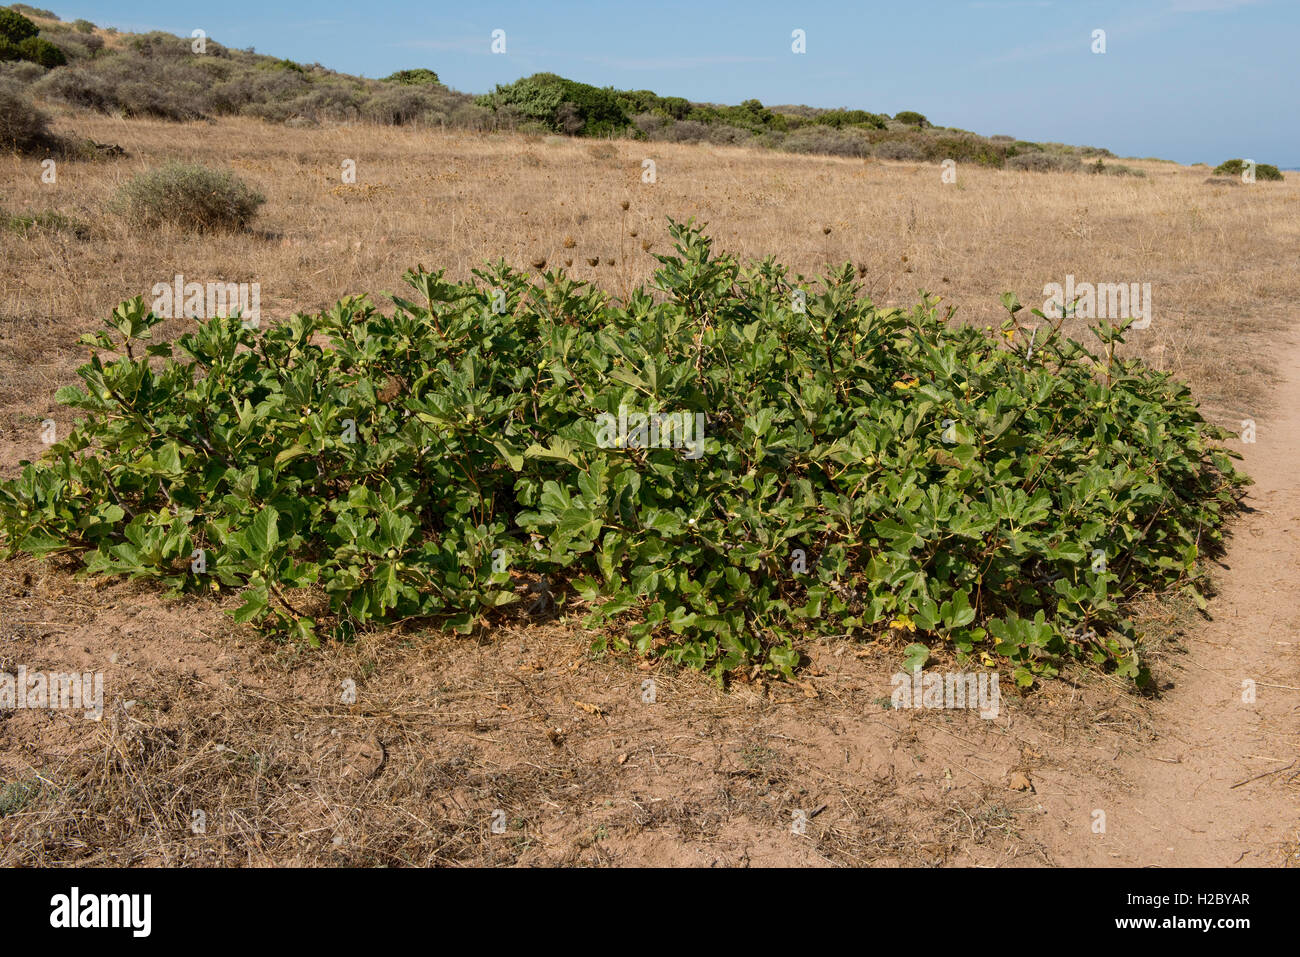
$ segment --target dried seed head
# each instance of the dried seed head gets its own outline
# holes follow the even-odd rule
[[[829,235],[831,232],[831,228],[828,224],[827,226],[823,226],[823,234]]]
[[[545,257],[534,257],[531,261],[532,266],[537,269],[540,270],[544,269],[546,265],[546,261]]]
[[[570,235],[563,240],[563,244],[565,248],[573,248],[576,244],[575,239]]]
[[[623,210],[628,210],[630,205],[629,200],[623,200],[620,205]]]
[[[392,402],[402,392],[405,387],[404,381],[398,377],[389,377],[384,386],[377,396],[379,402],[386,404]]]
[[[594,267],[599,265],[599,257],[589,257],[585,260],[589,266]]]

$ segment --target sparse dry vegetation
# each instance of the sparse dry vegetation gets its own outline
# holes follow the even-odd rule
[[[134,226],[156,228],[166,225],[198,232],[242,230],[247,226],[265,200],[264,196],[249,187],[229,170],[218,170],[195,164],[169,163],[156,169],[137,175],[121,187],[112,203],[112,207],[123,214]]]

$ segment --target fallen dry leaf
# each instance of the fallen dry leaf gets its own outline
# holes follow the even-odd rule
[[[1012,772],[1009,778],[1009,787],[1014,790],[1021,791],[1030,791],[1036,793],[1033,783],[1027,775],[1022,772]]]

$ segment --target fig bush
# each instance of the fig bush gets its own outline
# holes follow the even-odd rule
[[[1091,349],[1039,315],[1031,335],[1012,296],[1001,330],[960,326],[928,296],[910,310],[879,308],[863,295],[848,264],[812,282],[769,260],[745,265],[719,254],[698,226],[671,224],[676,251],[662,257],[652,285],[620,301],[556,271],[534,279],[498,261],[459,283],[417,267],[389,313],[362,296],[258,330],[234,316],[207,320],[169,344],[151,338],[158,319],[139,298],[122,304],[96,335],[78,387],[61,388],[57,398],[83,416],[74,430],[0,488],[0,539],[8,553],[73,556],[88,574],[153,578],[172,592],[240,592],[237,620],[308,642],[413,618],[468,632],[519,605],[583,609],[601,647],[629,647],[721,675],[743,666],[789,675],[800,664],[799,645],[820,635],[906,638],[912,663],[944,644],[959,655],[999,655],[1023,686],[1076,658],[1145,682],[1140,639],[1128,614],[1134,597],[1182,588],[1203,602],[1198,560],[1217,546],[1244,481],[1183,383],[1115,352],[1128,324],[1097,324]]]

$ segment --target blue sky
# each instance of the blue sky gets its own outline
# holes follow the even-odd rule
[[[1121,155],[1166,157],[1186,163],[1240,157],[1300,168],[1297,51],[1300,40],[1300,0],[842,0],[836,3],[735,0],[621,2],[357,2],[353,0],[285,0],[281,2],[153,0],[113,3],[31,0],[35,6],[50,6],[65,20],[81,17],[125,30],[162,29],[185,36],[198,27],[221,43],[369,76],[383,76],[399,68],[429,66],[451,87],[476,94],[535,72],[550,71],[596,85],[646,89],[699,101],[735,103],[745,99],[880,111],[918,110],[938,124],[1035,140],[1104,146]],[[494,29],[506,31],[506,54],[489,52]],[[807,53],[791,53],[791,32],[805,30]],[[1106,30],[1106,53],[1092,53],[1095,29]]]

